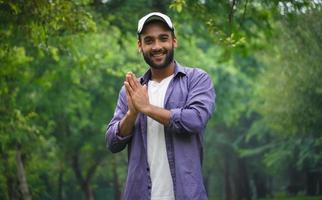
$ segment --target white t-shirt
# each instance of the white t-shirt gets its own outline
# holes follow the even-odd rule
[[[174,196],[173,185],[167,154],[165,140],[164,126],[158,122],[149,117],[147,119],[147,149],[148,161],[150,169],[150,175],[152,183],[151,194],[151,200],[173,200],[176,198]],[[153,81],[149,81],[148,88],[149,101],[152,105],[163,108],[164,106],[164,102],[165,94],[167,90],[169,83],[172,79],[174,75],[172,75],[159,82]]]

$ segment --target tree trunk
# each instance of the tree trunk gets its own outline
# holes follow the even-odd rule
[[[254,176],[253,176],[256,192],[256,198],[260,198],[258,199],[265,198],[267,195],[267,186],[266,184],[265,175],[258,173],[254,173]]]
[[[85,200],[94,200],[94,198],[90,185],[89,181],[84,181],[82,184],[82,190],[85,196]]]
[[[223,167],[224,173],[224,183],[225,199],[227,200],[231,200],[231,191],[230,184],[229,167],[228,158],[224,157],[224,169]]]
[[[231,194],[230,195],[230,199],[228,200],[238,200],[238,193],[237,186],[235,185],[239,184],[235,181],[234,171],[235,172],[233,169],[233,167],[234,166],[230,166],[230,167],[229,171],[230,169],[229,176],[229,180],[230,186],[229,184]],[[232,164],[234,165],[236,163]]]
[[[87,171],[85,179],[84,176],[82,174],[79,162],[79,156],[80,155],[76,154],[72,156],[72,168],[78,181],[80,185],[86,200],[94,200],[94,198],[92,190],[90,186],[90,181],[94,174],[96,170],[98,165],[100,164],[101,160],[98,160],[95,162],[93,164]]]
[[[64,174],[63,169],[61,169],[59,170],[58,185],[58,200],[62,200],[64,199],[63,190],[63,176]]]
[[[27,182],[25,174],[24,165],[22,159],[21,150],[20,152],[19,146],[16,151],[16,157],[17,173],[19,184],[19,188],[22,196],[21,196],[23,200],[30,200],[32,199],[29,191]]]
[[[319,171],[318,182],[318,195],[322,196],[322,171]]]
[[[16,200],[18,199],[18,195],[16,190],[15,189],[15,180],[11,172],[10,174],[10,169],[8,159],[8,154],[4,152],[2,152],[2,156],[4,171],[4,175],[6,179],[6,183],[8,192],[8,195],[10,200]]]
[[[246,169],[245,161],[237,156],[234,151],[228,151],[225,156],[224,159],[224,179],[225,199],[228,200],[251,200],[251,192],[249,182],[248,173]]]
[[[308,173],[307,171],[307,185],[306,192],[308,196],[312,196],[316,195],[317,191],[317,180],[318,182],[316,175],[316,173],[314,172],[309,171]]]
[[[241,158],[237,158],[237,164],[235,184],[237,188],[236,189],[238,195],[237,198],[239,200],[251,200],[251,192],[250,188],[249,181],[248,173],[246,167],[245,160]]]
[[[117,171],[116,160],[115,156],[114,155],[112,160],[113,174],[113,178],[114,194],[114,199],[117,200],[121,200],[121,196],[120,185]]]

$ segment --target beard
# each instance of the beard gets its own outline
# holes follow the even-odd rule
[[[169,66],[169,64],[173,61],[174,57],[174,49],[172,46],[172,48],[168,50],[166,49],[161,49],[161,50],[149,53],[150,52],[143,52],[143,56],[146,63],[151,67],[155,69],[163,69]],[[151,57],[154,56],[152,55],[157,53],[161,53],[166,54],[166,56],[163,62],[159,64],[156,64]]]

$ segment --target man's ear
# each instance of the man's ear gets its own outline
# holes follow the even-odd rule
[[[178,43],[176,37],[174,37],[173,40],[173,45],[175,48],[178,47]]]
[[[137,47],[139,52],[141,53],[141,41],[139,39],[137,42]]]

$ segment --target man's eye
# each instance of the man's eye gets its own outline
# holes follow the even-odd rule
[[[152,40],[148,39],[149,40],[145,40],[146,45],[147,44],[151,44],[152,42]]]
[[[161,37],[161,41],[167,41],[168,39],[168,37]]]

